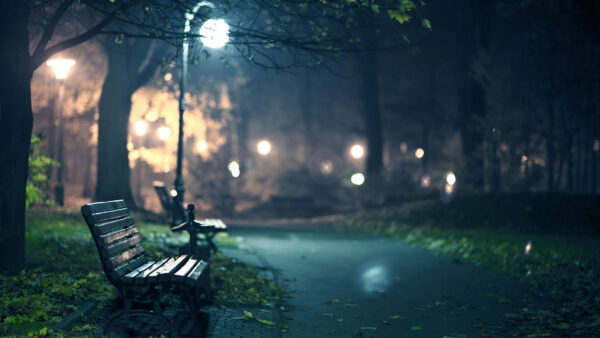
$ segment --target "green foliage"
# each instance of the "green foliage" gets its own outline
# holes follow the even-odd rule
[[[39,136],[33,136],[31,139],[31,143],[29,159],[29,175],[26,187],[26,208],[29,208],[32,204],[37,203],[50,204],[50,200],[45,196],[40,187],[42,185],[48,182],[49,179],[46,174],[49,168],[58,164],[39,150],[42,140]]]
[[[101,324],[105,318],[96,315],[83,319],[83,323],[70,329],[70,332],[54,332],[49,328],[77,309],[85,302],[91,300],[99,301],[100,307],[112,307],[118,292],[108,281],[102,269],[94,243],[85,223],[79,214],[71,214],[49,211],[28,213],[26,223],[27,262],[25,270],[16,276],[0,275],[0,336],[40,336],[85,335]],[[238,303],[264,304],[277,303],[286,293],[260,274],[258,268],[221,255],[214,255],[211,261],[211,284],[217,296],[217,300]],[[177,254],[179,246],[187,243],[187,235],[170,233],[169,227],[150,224],[138,224],[144,239],[144,245],[149,255],[155,257]],[[236,245],[242,239],[219,233],[215,241],[220,247]]]

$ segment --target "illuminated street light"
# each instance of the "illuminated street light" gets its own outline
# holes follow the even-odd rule
[[[206,141],[205,140],[201,140],[196,143],[196,148],[199,152],[203,152],[207,150],[208,145]]]
[[[257,150],[259,154],[265,156],[269,154],[272,148],[270,142],[266,140],[262,140],[257,143]]]
[[[57,160],[60,164],[57,169],[57,181],[54,192],[55,196],[55,200],[59,206],[64,205],[64,196],[63,173],[64,162],[63,149],[63,137],[64,133],[63,116],[63,110],[62,110],[64,94],[64,81],[67,77],[68,73],[72,66],[76,63],[75,60],[69,59],[54,59],[46,61],[46,64],[54,71],[56,79],[60,81],[59,91],[58,95],[59,97],[57,101],[60,108],[58,109],[59,113],[58,134],[58,143]]]
[[[148,125],[146,121],[144,120],[139,120],[134,124],[134,128],[135,132],[138,136],[142,136],[145,135],[148,129]]]
[[[359,172],[353,174],[350,179],[352,184],[359,186],[363,184],[365,182],[365,178],[363,174]]]
[[[423,158],[424,154],[424,150],[422,148],[418,148],[415,152],[415,156],[418,160],[419,159]]]
[[[229,25],[222,19],[209,19],[202,25],[199,31],[201,37],[200,39],[204,45],[210,48],[214,49],[223,47],[229,40]]]
[[[456,177],[454,173],[452,172],[448,172],[446,176],[446,180],[447,184],[452,185],[454,185],[456,182]]]
[[[195,5],[193,9],[185,14],[185,18],[183,34],[181,60],[181,68],[182,68],[179,87],[180,91],[179,96],[179,121],[176,170],[176,176],[174,182],[174,189],[178,192],[174,201],[181,210],[184,210],[183,204],[185,192],[185,188],[182,171],[183,163],[184,131],[184,113],[186,105],[185,93],[186,93],[187,72],[188,60],[189,40],[188,35],[191,29],[190,24],[201,7],[207,7],[214,9],[215,7],[210,1],[200,1]],[[228,40],[228,26],[221,18],[218,22],[214,22],[206,26],[200,33],[203,37],[202,41],[208,48],[221,48]],[[171,225],[177,225],[184,220],[176,218],[179,213],[174,212]],[[227,35],[227,39],[223,38],[223,34]],[[206,24],[212,20],[206,20]]]
[[[355,144],[351,147],[350,151],[351,155],[354,159],[359,159],[363,157],[364,153],[364,149],[361,145],[357,144]]]
[[[176,197],[177,195],[177,191],[174,189],[173,188],[170,192],[170,194],[172,197]]]
[[[168,127],[164,126],[163,126],[158,129],[157,133],[160,140],[165,141],[169,138],[171,134],[171,131]]]
[[[72,66],[76,63],[76,61],[71,59],[53,59],[47,61],[46,64],[52,68],[55,74],[56,78],[62,80],[62,79],[66,79],[69,71]]]

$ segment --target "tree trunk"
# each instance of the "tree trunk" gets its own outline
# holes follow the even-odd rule
[[[363,47],[367,50],[360,51],[358,56],[359,62],[359,68],[362,103],[361,111],[363,116],[367,145],[366,160],[366,170],[367,178],[376,181],[380,179],[383,165],[383,144],[379,95],[378,72],[378,64],[377,53],[374,49],[375,46],[365,44]],[[374,22],[373,14],[365,13],[361,13],[360,16],[365,28],[363,31],[363,41],[370,41],[376,35],[373,28]]]
[[[131,209],[135,206],[130,184],[130,171],[127,146],[130,109],[131,108],[132,82],[136,80],[128,70],[128,53],[120,48],[107,49],[108,61],[108,68],[99,102],[97,178],[96,183],[95,200],[101,201],[119,199],[124,199]]]
[[[128,140],[129,119],[131,106],[131,95],[140,87],[149,81],[155,73],[158,63],[152,61],[154,48],[151,41],[143,39],[130,41],[120,45],[116,45],[109,39],[106,43],[107,47],[108,67],[99,102],[97,179],[94,200],[101,200],[124,199],[130,208],[136,208],[131,188],[130,173],[127,144]]]
[[[27,21],[28,17],[27,2],[2,1],[0,5],[0,70],[0,229],[0,272],[11,274],[16,274],[25,267],[25,190],[28,174],[28,159],[33,122],[33,117],[31,105],[31,91],[30,84],[32,73],[28,51],[29,45]]]

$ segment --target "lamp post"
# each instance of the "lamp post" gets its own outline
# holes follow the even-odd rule
[[[66,78],[71,67],[75,64],[75,60],[69,59],[55,59],[47,61],[47,65],[51,67],[55,74],[57,80],[59,80],[59,96],[58,100],[59,112],[59,122],[58,127],[59,131],[58,136],[58,145],[57,160],[60,164],[57,169],[57,180],[54,192],[55,200],[58,205],[63,206],[64,202],[63,168],[64,164],[63,147],[63,136],[64,132],[63,121],[63,109],[62,105],[64,96],[64,81]]]
[[[179,111],[179,122],[176,171],[176,177],[174,181],[174,189],[175,193],[173,197],[175,210],[172,213],[172,225],[177,225],[185,220],[186,214],[183,204],[185,191],[184,182],[182,173],[183,151],[184,144],[183,140],[184,116],[186,105],[185,95],[186,91],[187,70],[188,58],[189,40],[187,36],[190,31],[190,23],[194,18],[196,14],[201,7],[207,7],[214,8],[213,3],[206,1],[201,1],[195,5],[191,11],[185,14],[184,33],[182,46],[181,61],[182,72],[180,80]],[[228,41],[228,32],[229,28],[223,19],[209,19],[204,22],[199,32],[202,36],[201,40],[208,48],[222,48]]]

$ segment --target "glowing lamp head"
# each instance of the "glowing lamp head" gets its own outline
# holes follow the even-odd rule
[[[176,197],[178,195],[176,190],[174,189],[173,188],[170,192],[170,194],[172,197]]]
[[[423,158],[425,152],[424,151],[422,148],[418,148],[415,152],[415,156],[418,160],[419,159]]]
[[[205,140],[201,140],[196,143],[196,148],[199,152],[203,152],[207,150],[208,145],[206,141]]]
[[[429,175],[425,175],[421,177],[421,186],[424,188],[428,188],[430,186],[431,182],[431,177]]]
[[[209,19],[204,22],[199,31],[201,37],[200,39],[205,46],[215,49],[223,47],[229,40],[229,25],[222,19]]]
[[[57,79],[66,79],[66,78],[71,67],[76,63],[75,60],[69,59],[52,59],[54,60],[49,60],[45,63],[52,68],[54,72]]]
[[[148,125],[146,121],[144,120],[138,120],[134,125],[134,129],[135,133],[139,136],[141,136],[145,135],[148,129]]]
[[[240,176],[241,171],[240,170],[240,166],[238,162],[234,160],[234,161],[229,162],[228,166],[228,170],[229,170],[232,176],[232,177],[236,178]]]
[[[456,177],[454,173],[452,172],[448,172],[446,176],[446,180],[447,184],[452,185],[454,185],[456,182]]]
[[[170,129],[168,127],[164,126],[163,126],[158,129],[158,136],[160,140],[165,141],[170,137],[171,133]]]
[[[359,159],[363,157],[364,153],[364,149],[361,145],[357,144],[356,144],[351,147],[350,152],[351,156],[355,159]]]
[[[269,154],[271,150],[271,145],[269,141],[265,140],[261,140],[257,145],[257,150],[259,154],[265,156]]]
[[[350,179],[351,183],[357,186],[358,186],[362,185],[365,181],[365,178],[363,174],[359,172],[353,174]]]
[[[525,255],[528,255],[531,250],[532,246],[532,242],[530,241],[528,241],[525,247],[524,251]]]

